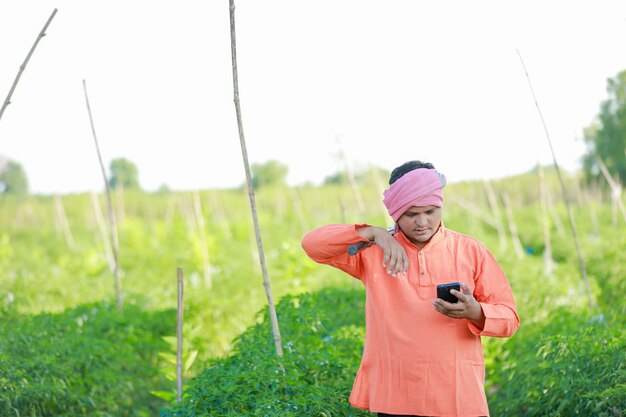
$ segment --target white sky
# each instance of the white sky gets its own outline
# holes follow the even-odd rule
[[[585,150],[581,131],[592,122],[606,96],[606,80],[626,68],[626,1],[503,1],[237,0],[236,14],[241,105],[250,163],[279,160],[289,166],[289,183],[318,182],[343,166],[338,158],[337,136],[354,167],[372,163],[390,169],[412,158],[433,162],[452,182],[477,178],[494,178],[527,171],[539,161],[549,164],[551,155],[516,49],[521,50],[559,160],[567,170],[576,169]],[[88,120],[81,80],[86,81],[104,162],[124,156],[138,165],[140,185],[151,191],[165,183],[173,189],[239,186],[245,179],[233,105],[228,1],[70,1],[0,0],[0,103],[5,98],[19,68],[41,28],[54,8],[60,9],[25,70],[0,124],[0,154],[24,165],[32,192],[43,193],[102,190],[102,180]]]

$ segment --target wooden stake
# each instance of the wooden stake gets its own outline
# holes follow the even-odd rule
[[[212,279],[211,274],[206,231],[200,198],[198,191],[193,191],[193,201],[194,215],[196,222],[196,228],[198,232],[200,242],[201,254],[203,265],[203,275],[206,288],[210,289],[212,286]]]
[[[260,261],[269,309],[270,317],[277,356],[282,357],[283,355],[282,344],[276,311],[273,299],[270,282],[266,267],[259,223],[256,208],[254,192],[248,159],[243,127],[239,95],[237,66],[236,47],[235,16],[235,5],[234,0],[229,0],[231,47],[234,99],[242,156],[245,170],[248,192],[254,225],[255,232]]]
[[[494,219],[495,226],[498,233],[500,243],[500,247],[503,251],[508,247],[506,235],[504,226],[501,219],[501,214],[496,193],[492,186],[491,182],[488,180],[484,180],[483,185],[486,192],[490,208],[492,212],[492,216]]]
[[[554,201],[552,194],[549,188],[546,185],[545,192],[548,211],[550,214],[554,223],[557,232],[560,237],[565,236],[565,227],[562,220],[555,202]]]
[[[104,182],[106,191],[109,220],[111,243],[112,250],[115,263],[114,268],[114,276],[115,294],[117,307],[117,311],[121,311],[123,307],[122,300],[122,294],[120,274],[119,261],[118,255],[119,251],[119,244],[116,221],[115,214],[113,208],[110,188],[104,165],[102,160],[92,115],[89,102],[85,80],[83,79],[83,86],[87,109],[89,117],[91,129]]]
[[[478,206],[474,203],[461,197],[457,195],[452,200],[451,198],[450,203],[455,204],[469,213],[478,218],[484,223],[488,225],[497,231],[499,227],[496,221],[493,220],[493,218],[482,214],[484,210],[483,210]]]
[[[348,181],[355,199],[359,213],[359,218],[363,219],[365,215],[365,205],[351,165],[344,150],[340,142],[339,136],[336,136],[336,140],[339,151],[339,154],[344,164],[345,171],[348,178]]]
[[[375,184],[380,196],[382,198],[385,188],[384,182],[381,176],[379,168],[372,164],[370,166],[370,170],[372,174]],[[378,204],[379,209],[380,208],[382,215],[385,220],[386,227],[390,227],[394,225],[393,219],[389,215],[384,205],[385,204]]]
[[[215,221],[218,223],[222,230],[223,236],[226,240],[232,240],[232,234],[228,220],[228,219],[224,213],[223,207],[218,197],[218,193],[215,191],[211,191],[209,194],[210,198],[210,202],[209,206],[211,207],[213,213],[215,213]]]
[[[120,183],[115,189],[116,205],[117,210],[116,211],[116,219],[118,226],[124,229],[126,218],[125,190],[123,184]]]
[[[178,267],[177,272],[178,304],[177,302],[177,357],[176,364],[177,386],[177,401],[179,404],[182,400],[182,391],[183,381],[182,377],[183,367],[183,360],[182,356],[183,346],[183,314],[184,310],[183,297],[183,272],[181,267]]]
[[[626,209],[623,202],[621,198],[622,187],[618,180],[614,180],[611,176],[606,166],[600,157],[596,157],[596,160],[605,179],[609,185],[611,189],[611,196],[613,208],[613,226],[616,227],[617,225],[617,208],[619,208],[623,218],[623,219],[626,224]]]
[[[514,218],[511,204],[510,199],[507,193],[503,193],[502,195],[504,206],[505,213],[509,224],[509,230],[511,234],[511,239],[518,259],[524,259],[524,252]]]
[[[549,221],[549,216],[547,208],[547,192],[543,170],[540,164],[538,166],[540,199],[542,226],[544,238],[544,251],[543,255],[545,266],[545,271],[548,276],[552,276],[552,272],[554,268],[554,263],[552,255],[550,226]]]
[[[65,238],[67,245],[70,250],[74,250],[75,246],[75,243],[63,205],[62,201],[58,194],[55,194],[54,197],[55,213],[55,217],[57,220],[58,227],[60,228]]]
[[[307,231],[310,230],[305,214],[306,212],[297,188],[298,187],[293,187],[287,186],[287,190],[300,226],[300,231],[299,236],[300,236]]]
[[[518,55],[525,73],[533,98],[540,117],[551,152],[555,169],[557,174],[567,209],[569,222],[579,261],[581,273],[585,287],[588,303],[590,308],[594,309],[596,305],[591,294],[589,281],[587,275],[586,266],[579,240],[568,195],[555,154],[547,127],[533,89],[530,79],[520,52],[517,50]]]
[[[103,245],[105,257],[109,266],[110,271],[114,274],[115,268],[115,261],[111,247],[111,243],[102,212],[98,197],[95,193],[91,193],[91,197],[94,214],[100,235]]]
[[[35,41],[21,66],[20,67],[15,79],[6,98],[0,110],[0,120],[5,110],[11,102],[11,98],[19,81],[24,70],[40,40],[46,35],[46,31],[49,25],[56,14],[58,10],[55,8],[42,29],[38,35]]]

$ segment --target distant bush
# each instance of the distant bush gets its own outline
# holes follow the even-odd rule
[[[28,182],[26,174],[23,168],[19,163],[12,161],[0,156],[0,194],[24,195],[28,194]]]
[[[288,166],[275,160],[270,160],[263,163],[253,163],[251,167],[252,179],[252,184],[255,189],[265,186],[270,185],[286,184],[285,183],[288,172]]]
[[[0,311],[0,397],[0,416],[116,416],[153,416],[164,402],[150,394],[150,390],[163,385],[165,380],[158,370],[158,353],[168,347],[161,337],[172,331],[167,323],[175,323],[175,312],[145,313],[135,306],[127,306],[123,313],[117,313],[114,306],[100,303],[78,307],[60,314],[20,315],[13,311]]]
[[[250,328],[236,340],[233,354],[226,358],[215,360],[187,386],[182,404],[161,411],[161,416],[327,416],[371,416],[371,413],[356,409],[349,405],[348,399],[361,354],[364,336],[364,294],[362,290],[325,289],[315,293],[285,296],[277,307],[284,352],[282,360],[277,358],[271,333],[271,327],[266,313],[261,323]]]

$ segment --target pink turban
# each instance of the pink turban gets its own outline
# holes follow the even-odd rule
[[[407,173],[393,183],[383,194],[384,198],[383,201],[387,209],[390,216],[396,221],[410,208],[414,206],[422,207],[427,206],[443,207],[443,192],[442,190],[446,183],[446,177],[434,169],[418,168]]]

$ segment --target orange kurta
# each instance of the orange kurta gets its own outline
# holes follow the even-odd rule
[[[492,255],[482,243],[472,238],[441,227],[421,250],[407,239],[402,232],[397,232],[395,238],[406,250],[409,260],[408,275],[395,278],[386,273],[382,266],[383,252],[378,246],[373,246],[353,256],[348,255],[346,250],[349,245],[366,240],[357,233],[356,228],[365,224],[355,225],[329,225],[313,230],[304,236],[302,246],[310,257],[317,262],[333,266],[361,280],[366,289],[366,341],[360,367],[356,376],[349,402],[355,407],[377,412],[434,416],[489,416],[484,387],[484,360],[480,336],[509,337],[517,330],[519,321],[513,296],[505,275]],[[454,281],[465,281],[480,304],[486,317],[484,328],[480,329],[465,319],[453,319],[438,313],[431,304],[436,297],[436,285]]]

